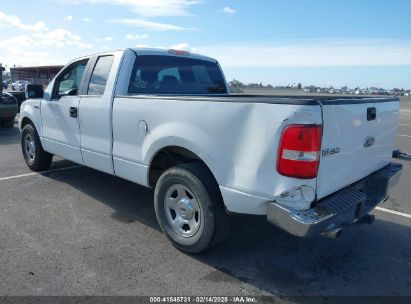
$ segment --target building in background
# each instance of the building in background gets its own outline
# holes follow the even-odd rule
[[[25,80],[29,81],[33,84],[47,85],[54,77],[63,67],[62,65],[55,65],[53,66],[46,66],[24,67],[11,67],[10,69],[11,81],[14,82],[18,80]]]

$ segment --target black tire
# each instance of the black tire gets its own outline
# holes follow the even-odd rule
[[[189,163],[173,167],[165,171],[160,177],[156,184],[154,197],[155,201],[155,210],[158,222],[162,230],[175,247],[185,252],[192,253],[199,253],[209,248],[225,238],[229,230],[230,224],[230,218],[225,210],[223,200],[217,183],[207,168],[202,163]],[[197,217],[200,219],[198,231],[192,236],[185,236],[178,232],[173,227],[172,220],[167,213],[166,195],[171,192],[175,186],[180,187],[181,185],[187,189],[200,208]],[[182,210],[177,208],[174,214]]]
[[[38,134],[34,126],[30,124],[26,124],[23,128],[21,136],[21,145],[23,156],[28,167],[33,171],[41,171],[46,169],[50,167],[52,161],[53,155],[43,150]],[[30,145],[31,149],[29,154],[26,141],[29,139],[34,143],[34,147]],[[31,157],[31,155],[32,154],[35,156]]]

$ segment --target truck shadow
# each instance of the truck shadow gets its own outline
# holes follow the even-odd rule
[[[243,217],[238,219],[234,222],[233,233],[224,243],[218,245],[205,255],[199,259],[210,265],[214,266],[218,272],[228,274],[268,292],[284,296],[365,295],[411,295],[411,280],[408,274],[411,269],[411,229],[396,223],[380,220],[376,220],[372,226],[353,226],[345,228],[342,236],[339,240],[329,239],[320,236],[309,239],[302,239],[291,236],[267,224],[264,218]]]
[[[323,296],[344,295],[411,295],[411,232],[409,220],[378,213],[376,222],[371,226],[351,226],[345,229],[342,238],[338,240],[317,237],[310,239],[301,239],[293,237],[268,224],[263,216],[233,216],[233,223],[231,233],[227,239],[201,255],[186,255],[189,258],[195,259],[214,268],[209,274],[201,279],[205,282],[220,283],[238,283],[246,292],[248,288],[258,289],[263,294],[271,294],[283,296],[297,296],[296,301],[303,295]],[[128,224],[138,221],[159,231],[153,205],[153,191],[115,177],[86,168],[82,168],[62,173],[44,174],[50,178],[66,183],[114,209],[112,219]],[[169,249],[176,254],[185,255],[173,249]]]

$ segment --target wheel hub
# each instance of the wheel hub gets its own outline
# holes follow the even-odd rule
[[[25,143],[24,145],[25,149],[25,153],[28,158],[32,161],[34,160],[35,156],[35,145],[34,138],[30,135],[32,134],[27,134],[25,138]]]
[[[166,192],[164,206],[167,220],[170,227],[179,235],[185,237],[193,237],[198,231],[201,224],[201,209],[199,203],[193,194],[186,186],[179,184],[171,185]]]
[[[177,207],[177,211],[178,215],[182,217],[183,219],[188,220],[192,219],[193,215],[193,206],[191,202],[187,198],[183,198],[178,202]]]

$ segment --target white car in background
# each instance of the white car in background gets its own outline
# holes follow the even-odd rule
[[[31,84],[31,82],[24,80],[18,80],[12,83],[12,90],[17,91],[24,91],[27,84]]]

